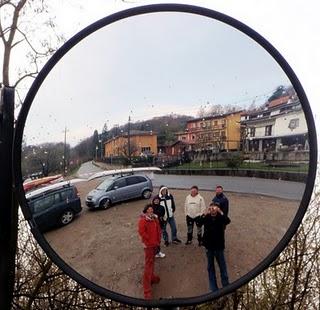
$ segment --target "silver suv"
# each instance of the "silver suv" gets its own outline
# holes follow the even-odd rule
[[[152,195],[153,187],[151,180],[147,176],[137,175],[128,175],[124,176],[118,176],[110,177],[106,179],[86,196],[86,205],[90,208],[99,208],[106,209],[114,203],[140,197],[145,199],[149,199]]]

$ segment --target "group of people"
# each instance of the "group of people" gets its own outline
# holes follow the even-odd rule
[[[229,203],[228,199],[223,192],[223,186],[217,186],[215,195],[207,209],[204,199],[199,193],[199,188],[195,185],[190,188],[190,194],[186,197],[184,207],[187,229],[187,236],[186,245],[192,245],[194,225],[197,229],[197,240],[199,246],[204,246],[206,250],[208,275],[210,290],[214,291],[218,290],[214,262],[215,258],[220,270],[221,282],[224,287],[229,284],[227,268],[224,255],[225,241],[225,232],[226,226],[231,222],[228,216],[229,208]],[[152,199],[152,203],[147,204],[144,208],[139,220],[138,231],[144,246],[145,258],[145,265],[143,279],[144,299],[152,299],[152,284],[159,283],[160,277],[154,273],[154,266],[155,258],[164,258],[165,254],[161,250],[160,246],[162,234],[165,246],[170,245],[167,229],[168,223],[171,231],[171,243],[176,244],[181,244],[182,242],[177,236],[177,228],[174,215],[176,210],[174,197],[166,186],[160,186],[159,193]]]

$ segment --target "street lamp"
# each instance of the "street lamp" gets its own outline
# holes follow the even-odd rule
[[[44,151],[44,153],[46,156],[46,163],[43,163],[43,167],[46,167],[45,168],[45,169],[43,168],[43,172],[44,172],[45,176],[48,176],[49,171],[48,158],[48,152],[46,151]]]
[[[102,154],[103,154],[102,149],[102,139],[99,140],[100,146],[100,156],[101,162],[103,157]]]

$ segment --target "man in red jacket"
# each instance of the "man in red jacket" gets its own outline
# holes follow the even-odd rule
[[[143,280],[144,295],[145,299],[152,299],[152,292],[151,285],[155,283],[159,283],[160,277],[154,274],[154,267],[155,255],[160,244],[161,238],[161,231],[158,218],[153,212],[152,204],[149,204],[144,208],[143,213],[140,217],[138,227],[138,231],[144,245],[145,259],[145,264]]]

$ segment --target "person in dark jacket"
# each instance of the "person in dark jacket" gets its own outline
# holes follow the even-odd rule
[[[173,196],[169,191],[167,187],[161,184],[159,192],[160,204],[161,205],[163,206],[165,210],[165,214],[163,218],[164,220],[164,225],[162,229],[163,238],[165,242],[165,245],[168,246],[169,244],[169,239],[168,234],[166,230],[167,222],[170,226],[171,230],[171,237],[172,243],[178,244],[182,242],[181,241],[177,236],[177,231],[176,224],[174,216],[175,208],[176,210],[175,202]]]
[[[152,290],[151,285],[160,282],[160,277],[154,274],[154,264],[156,251],[160,244],[161,236],[161,231],[160,226],[157,215],[153,214],[153,208],[151,204],[149,204],[143,209],[143,213],[140,217],[138,225],[138,231],[142,241],[144,245],[145,259],[145,263],[143,279],[144,299],[152,299]]]
[[[163,206],[161,205],[160,204],[160,200],[159,196],[155,196],[152,201],[153,211],[153,213],[157,215],[158,217],[159,222],[161,230],[164,228],[165,223],[164,218],[165,214],[165,210]],[[157,251],[157,252],[155,256],[157,258],[164,258],[165,256],[166,255],[162,252],[161,251],[160,244]]]
[[[205,213],[201,218],[201,223],[204,227],[203,244],[206,249],[207,261],[207,266],[209,281],[210,290],[214,291],[218,290],[214,263],[214,259],[216,259],[220,270],[221,282],[224,287],[229,284],[227,268],[224,255],[225,243],[225,226],[230,223],[230,219],[224,213],[220,208],[219,203],[211,203],[208,209]]]
[[[227,217],[229,213],[229,201],[228,199],[223,192],[223,188],[221,185],[217,185],[219,186],[216,186],[216,194],[214,198],[212,200],[213,203],[218,203],[220,206],[220,208]]]

